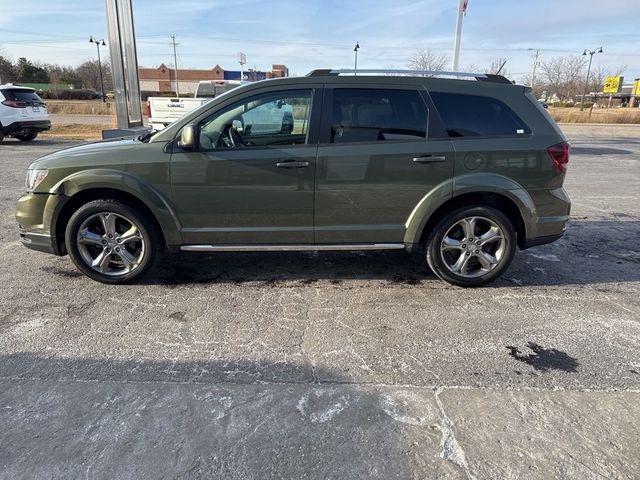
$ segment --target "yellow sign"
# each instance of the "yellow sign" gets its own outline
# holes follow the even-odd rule
[[[619,76],[614,77],[606,77],[604,84],[603,93],[618,93],[622,85],[623,77]]]
[[[640,79],[636,79],[634,83],[633,93],[631,94],[636,95],[640,95]]]

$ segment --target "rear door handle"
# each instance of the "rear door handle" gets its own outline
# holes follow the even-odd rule
[[[413,158],[413,162],[418,163],[436,163],[445,162],[446,160],[446,156],[444,155],[423,155],[425,156],[415,157]]]
[[[302,168],[310,166],[308,161],[283,161],[285,162],[280,162],[276,163],[276,166],[280,168]]]

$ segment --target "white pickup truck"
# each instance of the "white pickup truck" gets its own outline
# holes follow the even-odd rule
[[[240,85],[240,81],[200,81],[194,96],[196,98],[156,97],[149,97],[146,103],[146,113],[149,120],[149,123],[154,130],[161,130],[173,122],[208,102],[219,95]]]

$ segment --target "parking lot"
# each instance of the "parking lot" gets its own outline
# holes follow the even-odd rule
[[[433,276],[422,261],[402,253],[262,253],[168,256],[142,284],[123,287],[98,284],[77,273],[68,257],[59,258],[27,250],[18,241],[13,213],[15,201],[23,190],[25,169],[33,159],[73,143],[42,139],[29,144],[6,139],[0,147],[0,429],[0,478],[219,478],[223,479],[418,478],[640,478],[640,128],[573,127],[566,129],[573,149],[566,185],[574,205],[567,235],[557,243],[519,252],[505,276],[490,287],[470,290],[450,286]]]

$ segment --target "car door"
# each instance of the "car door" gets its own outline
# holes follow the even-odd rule
[[[317,164],[315,208],[315,237],[317,243],[403,243],[407,223],[415,206],[436,186],[451,179],[454,166],[453,148],[437,117],[429,106],[431,101],[421,87],[393,86],[375,87],[370,84],[349,84],[349,86],[326,88]]]
[[[265,89],[226,104],[197,122],[196,146],[194,151],[184,151],[174,144],[171,160],[171,176],[173,199],[182,231],[183,241],[187,244],[313,244],[313,193],[317,147],[318,119],[322,94],[320,84],[301,88]],[[275,105],[293,105],[294,129],[283,130],[280,125],[272,129],[256,123],[256,119],[266,116],[260,110],[270,109]]]

